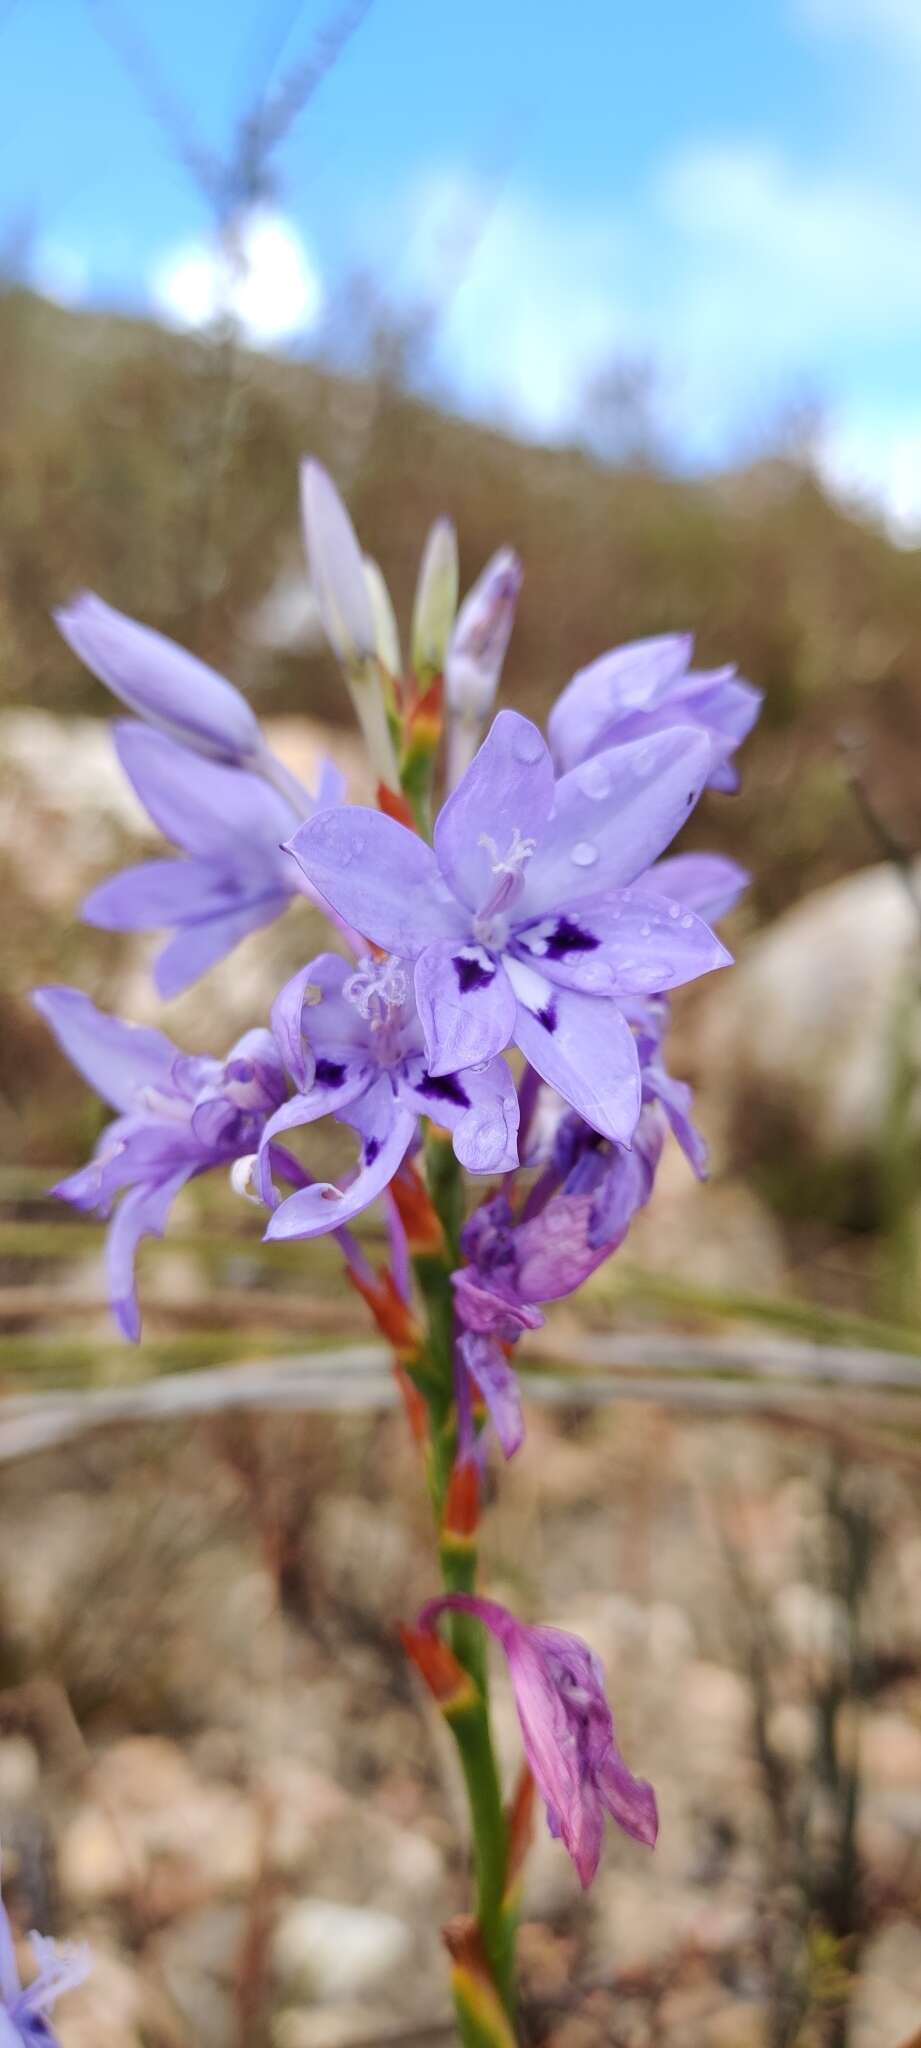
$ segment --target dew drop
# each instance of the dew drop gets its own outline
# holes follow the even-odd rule
[[[640,929],[640,936],[644,939],[650,938],[652,927],[648,922],[645,922]]]
[[[681,919],[681,924],[684,929],[692,929],[694,921],[693,916],[689,914],[685,914]]]
[[[572,848],[570,858],[575,865],[580,868],[588,868],[594,865],[598,859],[598,848],[589,841],[579,841]]]
[[[680,904],[674,902],[669,905],[669,915],[673,920],[677,920],[681,914]]]
[[[578,770],[578,782],[583,793],[592,800],[601,801],[607,797],[610,791],[610,776],[605,764],[597,759],[590,759]]]
[[[513,742],[512,751],[516,759],[523,765],[532,765],[539,761],[544,751],[544,744],[540,735],[535,728],[525,722],[517,729]]]

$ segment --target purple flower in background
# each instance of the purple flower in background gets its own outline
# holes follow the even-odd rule
[[[51,1192],[76,1207],[109,1217],[117,1200],[106,1243],[111,1309],[125,1337],[136,1341],[140,1327],[134,1272],[136,1249],[143,1235],[162,1236],[172,1201],[187,1181],[212,1167],[226,1165],[256,1153],[265,1121],[285,1097],[287,1085],[281,1054],[270,1032],[254,1029],[242,1037],[225,1060],[182,1055],[164,1034],[104,1014],[82,992],[62,986],[36,990],[32,998],[67,1055],[93,1088],[120,1113],[104,1130],[92,1161],[59,1183]]]
[[[54,614],[58,628],[78,657],[137,715],[199,754],[231,765],[251,767],[262,762],[267,749],[252,709],[236,688],[203,662],[156,631],[128,618],[91,593],[81,593]]]
[[[535,725],[515,712],[503,711],[436,822],[433,849],[388,816],[355,806],[321,813],[303,824],[289,844],[309,881],[348,923],[399,958],[414,961],[414,985],[430,1075],[436,1078],[491,1061],[513,1039],[535,1070],[601,1134],[628,1144],[640,1112],[641,1082],[635,1039],[618,1001],[667,989],[727,963],[730,957],[708,927],[681,903],[631,886],[675,835],[704,787],[711,760],[710,743],[701,731],[678,727],[608,751],[555,783],[551,757]]]
[[[95,888],[83,904],[83,917],[94,925],[117,930],[173,929],[174,934],[156,960],[154,976],[159,995],[167,999],[180,993],[235,947],[249,933],[274,920],[286,908],[292,896],[306,893],[299,870],[281,846],[312,801],[306,795],[299,807],[260,776],[194,755],[163,733],[127,720],[115,725],[115,744],[121,765],[150,816],[166,838],[184,849],[186,859],[156,859],[133,866]],[[335,768],[324,768],[319,801],[325,807],[341,800],[342,780]]]
[[[732,792],[739,784],[730,758],[757,720],[762,694],[737,676],[734,666],[707,672],[692,672],[693,635],[679,634],[638,641],[611,651],[576,673],[558,698],[548,720],[548,736],[558,770],[566,772],[608,747],[655,733],[675,724],[696,725],[707,733],[712,745],[712,767],[707,781],[712,788]]]
[[[0,2048],[57,2048],[57,2038],[49,2026],[47,2016],[59,1996],[84,1981],[92,1967],[87,1947],[64,1946],[33,1932],[30,1941],[36,1966],[36,1974],[24,1989],[21,1984],[10,1923],[4,1907],[0,1902]]]
[[[493,1058],[481,1070],[432,1075],[426,1064],[421,1026],[413,1004],[411,974],[403,961],[365,956],[355,965],[327,952],[310,962],[283,990],[272,1010],[273,1029],[289,1068],[302,1091],[277,1110],[266,1125],[261,1142],[261,1188],[265,1201],[274,1204],[270,1164],[271,1143],[284,1131],[332,1114],[355,1130],[361,1145],[361,1167],[346,1191],[324,1182],[298,1189],[276,1207],[266,1233],[269,1238],[312,1237],[333,1229],[354,1217],[388,1186],[415,1138],[419,1116],[425,1114],[452,1131],[458,1159],[472,1172],[505,1172],[517,1164],[518,1099],[510,1071],[502,1058]]]
[[[439,1616],[448,1610],[474,1614],[499,1642],[506,1657],[528,1761],[546,1809],[551,1833],[563,1840],[584,1888],[592,1882],[600,1861],[605,1812],[635,1841],[652,1848],[659,1826],[653,1787],[630,1773],[619,1751],[599,1660],[582,1640],[555,1628],[522,1624],[498,1603],[472,1595],[454,1594],[427,1603],[419,1618],[419,1628],[432,1631]]]

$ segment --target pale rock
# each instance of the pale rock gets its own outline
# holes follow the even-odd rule
[[[71,1897],[85,1901],[119,1897],[133,1881],[150,1882],[156,1872],[161,1909],[167,1914],[171,1891],[175,1889],[177,1910],[187,1896],[248,1891],[259,1875],[262,1851],[260,1818],[254,1806],[230,1787],[197,1779],[179,1748],[162,1737],[133,1737],[114,1745],[95,1765],[92,1798],[73,1815],[61,1839],[62,1873]]]
[[[197,2048],[226,2048],[226,2043],[239,2035],[238,1975],[248,1933],[248,1906],[224,1904],[189,1913],[161,1932],[153,1947],[158,1974],[178,2012],[182,2015]]]
[[[364,2043],[378,2039],[385,2040],[393,2025],[393,2010],[351,2002],[336,2002],[334,2007],[305,2008],[301,2007],[287,2007],[277,2014],[272,2023],[271,2034],[272,2048],[348,2048],[351,2041]]]
[[[32,1742],[25,1735],[9,1734],[0,1739],[0,1809],[29,1804],[35,1800],[40,1782],[41,1770],[38,1754]]]
[[[861,1772],[870,1781],[883,1786],[917,1790],[921,1785],[921,1726],[904,1716],[894,1712],[878,1712],[861,1718],[859,1737]]]
[[[890,865],[871,867],[808,895],[751,942],[730,975],[719,978],[719,988],[704,991],[695,1013],[694,1061],[702,1098],[727,1129],[741,1131],[750,1117],[759,1130],[774,1117],[781,1132],[795,1128],[817,1158],[829,1160],[876,1153],[889,1099],[892,1033],[897,1008],[917,974],[918,919],[902,880]]]
[[[921,1928],[915,1923],[899,1919],[871,1938],[862,1953],[849,2021],[848,2048],[910,2048],[917,2034],[921,2009]]]
[[[408,1925],[393,1914],[314,1897],[302,1900],[283,1911],[275,1928],[274,1955],[277,1978],[288,1995],[311,1997],[318,2002],[354,1997],[374,1988],[409,1960],[413,1940]]]
[[[783,1586],[773,1599],[772,1612],[774,1622],[788,1650],[798,1658],[833,1665],[846,1655],[849,1635],[849,1620],[846,1606],[840,1598],[807,1582],[801,1581]]]

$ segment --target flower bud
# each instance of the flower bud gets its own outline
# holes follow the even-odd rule
[[[512,628],[523,574],[519,558],[509,549],[501,549],[493,556],[461,605],[448,647],[445,664],[446,697],[451,711],[473,721],[484,719],[492,706]]]
[[[402,661],[397,622],[387,585],[379,566],[373,558],[366,556],[364,560],[365,577],[371,600],[375,629],[377,657],[390,676],[397,677],[402,673]]]
[[[81,593],[55,613],[56,625],[77,656],[139,717],[198,754],[234,766],[254,766],[260,763],[265,748],[258,723],[248,703],[232,684],[195,656],[151,628],[135,622],[91,593]]]
[[[422,557],[414,602],[411,649],[413,669],[417,677],[423,680],[443,672],[457,607],[459,570],[456,533],[452,521],[439,517],[430,530]]]
[[[335,653],[344,666],[352,669],[374,658],[377,648],[373,608],[361,551],[352,523],[337,491],[326,471],[316,461],[308,460],[301,468],[301,505],[311,580],[324,629]]]

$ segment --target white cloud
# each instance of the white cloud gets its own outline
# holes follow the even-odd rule
[[[921,55],[921,7],[916,0],[796,0],[795,16],[807,28],[834,35],[857,35],[892,48],[893,53],[906,50]]]
[[[322,302],[322,283],[312,258],[295,226],[280,213],[255,209],[241,225],[233,259],[205,240],[186,243],[171,250],[158,262],[151,280],[152,297],[161,312],[178,326],[204,327],[223,311],[236,317],[248,338],[257,344],[271,344],[289,339],[314,327]]]
[[[921,243],[921,203],[880,185],[835,174],[798,171],[777,152],[745,145],[702,146],[676,157],[660,178],[659,195],[663,213],[682,241],[680,280],[692,338],[745,347],[749,362],[769,355],[782,366],[792,358],[812,368],[819,348],[834,353],[864,341],[897,341],[921,333],[921,265],[914,260]]]
[[[432,175],[410,195],[402,268],[407,296],[428,303],[436,313],[436,350],[460,392],[532,433],[553,434],[574,421],[585,381],[601,359],[627,343],[628,312],[618,288],[625,233],[617,217],[604,218],[555,212],[519,191],[491,193],[462,176],[448,171]]]
[[[893,418],[846,412],[827,426],[817,451],[818,468],[829,489],[842,500],[879,516],[893,539],[903,545],[916,546],[921,542],[921,412]]]

